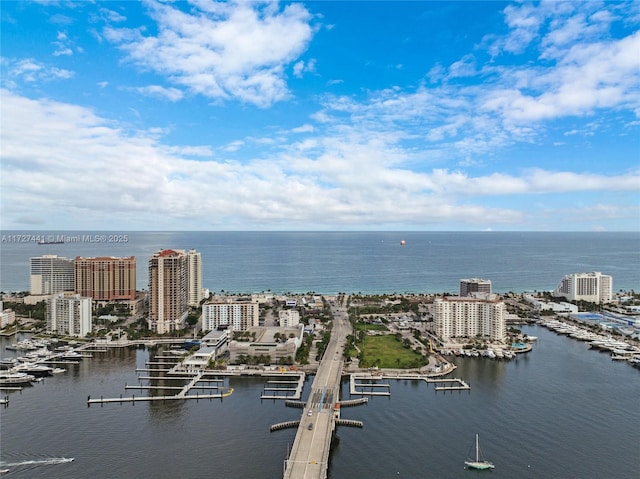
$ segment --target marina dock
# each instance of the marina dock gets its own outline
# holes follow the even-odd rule
[[[425,378],[425,382],[432,383],[436,385],[434,389],[436,392],[441,391],[445,392],[448,391],[461,391],[465,390],[470,391],[471,389],[470,385],[461,379],[455,378],[450,379],[436,378],[435,379]]]
[[[176,395],[162,396],[138,396],[111,398],[105,398],[93,399],[89,396],[87,400],[88,405],[94,404],[117,403],[124,403],[129,402],[133,403],[138,402],[164,401],[177,400],[185,400],[192,399],[196,400],[213,399],[222,399],[229,396],[233,393],[233,389],[229,388],[227,392],[218,394],[204,394],[186,395],[180,396]]]
[[[350,374],[350,395],[390,396],[390,385],[373,382],[379,379],[381,377],[376,377],[369,374]],[[355,382],[358,380],[367,380],[372,382]],[[385,389],[383,390],[374,390],[376,389]]]
[[[229,396],[233,393],[233,389],[224,385],[226,377],[252,376],[261,376],[269,378],[260,399],[285,400],[299,400],[303,390],[306,374],[301,371],[283,371],[279,372],[254,370],[198,370],[186,369],[182,367],[177,356],[157,356],[159,360],[147,361],[145,368],[137,368],[136,372],[145,374],[138,376],[138,381],[144,381],[148,384],[129,385],[125,383],[124,390],[155,391],[164,390],[175,394],[158,395],[121,396],[112,398],[87,398],[88,405],[95,404],[120,403],[129,402],[183,400],[198,399],[222,399]],[[158,381],[168,381],[185,382],[185,385],[157,385]],[[170,366],[171,368],[162,367],[156,368],[148,366]],[[173,358],[175,361],[166,361]]]
[[[121,395],[114,398],[94,398],[88,397],[87,401],[88,407],[92,404],[125,403],[160,401],[215,399],[222,399],[229,396],[233,393],[233,388],[224,386],[224,381],[216,371],[198,370],[186,370],[179,368],[179,358],[174,356],[158,356],[155,360],[146,362],[146,366],[173,366],[169,368],[155,368],[151,367],[137,368],[135,372],[151,374],[138,376],[138,381],[147,381],[148,384],[129,385],[125,383],[124,390],[173,391],[174,394],[155,395],[125,396]],[[170,386],[164,384],[160,385],[153,384],[158,381],[181,381],[187,384]]]
[[[471,386],[462,379],[456,378],[450,378],[434,377],[417,373],[407,373],[400,375],[392,375],[380,374],[374,375],[370,373],[355,373],[350,375],[350,395],[386,396],[390,396],[390,385],[386,383],[379,383],[375,381],[392,379],[397,380],[419,380],[424,381],[429,384],[435,384],[435,392],[458,391],[471,391]]]
[[[299,372],[297,373],[288,373],[288,376],[293,379],[272,379],[267,381],[267,383],[275,386],[265,386],[260,399],[300,400],[306,376],[305,372]],[[281,392],[285,394],[277,394]],[[293,378],[297,376],[294,380]]]

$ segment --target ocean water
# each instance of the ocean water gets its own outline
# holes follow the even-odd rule
[[[422,382],[389,380],[391,397],[371,397],[368,405],[343,409],[342,417],[364,421],[363,429],[338,427],[328,475],[333,479],[435,478],[439,479],[477,477],[477,472],[464,470],[464,461],[478,433],[485,456],[497,466],[489,475],[494,479],[521,477],[539,478],[630,479],[638,477],[637,462],[640,450],[640,371],[625,363],[610,360],[609,355],[588,349],[587,345],[536,326],[524,326],[524,331],[539,338],[532,352],[506,363],[479,358],[454,359],[458,367],[453,376],[465,379],[471,386],[470,392],[435,392],[433,386]],[[125,390],[125,385],[138,384],[135,368],[143,368],[151,353],[147,350],[129,348],[100,353],[39,384],[11,394],[9,407],[0,410],[1,434],[0,460],[16,479],[208,478],[241,479],[270,479],[282,477],[283,462],[294,439],[295,428],[269,433],[270,424],[299,418],[301,410],[285,407],[282,401],[260,401],[260,395],[267,379],[234,378],[226,381],[235,391],[225,400],[154,403],[87,405],[87,397],[119,397],[141,392]],[[73,463],[51,464],[50,459],[74,457]],[[349,399],[348,383],[343,382],[342,399]],[[303,395],[308,395],[311,382],[308,378]],[[12,339],[0,338],[2,349]]]
[[[640,233],[603,233],[457,232],[124,232],[127,242],[77,242],[42,245],[27,241],[19,242],[3,241],[0,245],[0,291],[21,291],[29,289],[29,257],[53,253],[71,258],[78,256],[137,256],[137,289],[148,289],[148,258],[161,248],[195,249],[203,255],[203,285],[212,291],[249,292],[314,292],[333,295],[339,292],[372,294],[400,292],[426,293],[457,292],[460,278],[475,277],[490,279],[495,292],[553,290],[564,275],[575,272],[599,271],[613,276],[614,290],[640,290]],[[55,235],[96,236],[97,232],[55,232]],[[4,231],[3,238],[20,234],[35,234],[31,232]],[[50,237],[51,233],[35,232]]]

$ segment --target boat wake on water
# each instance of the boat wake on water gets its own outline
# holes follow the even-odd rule
[[[4,460],[0,461],[0,473],[3,474],[19,469],[21,470],[28,469],[39,466],[60,464],[73,462],[75,458],[57,457],[46,457],[44,458],[38,458],[8,461]]]

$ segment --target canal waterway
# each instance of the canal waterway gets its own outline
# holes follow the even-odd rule
[[[421,382],[386,380],[391,386],[391,397],[372,397],[368,405],[343,409],[343,417],[364,421],[364,429],[339,427],[329,470],[330,478],[453,478],[476,477],[476,472],[464,470],[464,460],[478,432],[484,454],[497,465],[491,478],[635,478],[640,448],[640,373],[628,364],[611,360],[609,355],[588,349],[587,345],[536,326],[524,326],[524,333],[540,337],[532,352],[507,362],[478,358],[453,358],[459,368],[451,376],[463,378],[471,385],[471,392],[435,393],[434,386]],[[0,460],[11,468],[11,478],[176,478],[281,478],[283,461],[295,436],[295,429],[269,432],[270,424],[300,418],[300,409],[285,408],[283,401],[260,401],[265,378],[229,378],[227,383],[235,392],[223,400],[179,401],[96,406],[87,407],[87,397],[131,396],[124,386],[138,384],[136,368],[143,368],[153,351],[131,348],[98,353],[63,373],[9,395],[10,405],[0,411]],[[3,358],[13,354],[3,348],[16,338],[1,338]],[[74,457],[74,462],[52,464],[49,459]],[[342,399],[349,399],[347,381],[342,387]]]

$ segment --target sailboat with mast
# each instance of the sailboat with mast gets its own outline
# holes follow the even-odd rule
[[[483,470],[494,469],[495,467],[493,463],[489,461],[485,460],[480,449],[479,442],[479,436],[480,435],[476,434],[475,439],[475,459],[468,457],[465,462],[466,468],[479,470]]]

